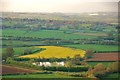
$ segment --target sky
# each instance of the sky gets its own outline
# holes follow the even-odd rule
[[[116,2],[120,1],[118,0],[0,0],[0,11],[5,12],[51,12],[49,13],[54,12],[70,13],[74,13],[89,12],[107,12],[105,11],[109,12],[108,11],[112,12],[113,11],[117,11],[118,7],[117,3],[113,3]]]

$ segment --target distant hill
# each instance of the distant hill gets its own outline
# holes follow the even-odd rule
[[[73,20],[78,21],[90,21],[94,22],[98,21],[99,22],[104,22],[102,23],[106,22],[110,23],[114,23],[119,22],[117,20],[118,18],[117,17],[118,13],[116,12],[101,12],[87,13],[29,13],[23,12],[25,13],[21,12],[2,12],[2,17],[7,18],[14,18],[12,19],[17,18],[24,19],[22,18],[34,19],[38,19],[53,20],[62,20],[75,21]],[[89,14],[100,14],[98,15],[92,16]]]
[[[44,48],[46,49],[38,53],[34,54],[27,55],[23,56],[20,56],[20,58],[40,58],[38,57],[43,58],[54,58],[52,57],[57,58],[64,58],[68,57],[68,56],[72,58],[74,55],[79,54],[80,54],[81,57],[84,57],[85,51],[83,50],[70,48],[55,46],[41,46],[38,48]]]

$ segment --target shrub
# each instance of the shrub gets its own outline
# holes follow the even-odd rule
[[[120,71],[120,66],[119,68],[120,64],[119,62],[115,62],[111,64],[106,68],[108,69],[106,69],[108,73],[120,72],[119,69]]]
[[[94,68],[89,69],[88,73],[87,71],[87,76],[90,76],[92,74],[96,77],[101,77],[105,76],[106,72],[105,68],[102,63],[97,64]]]

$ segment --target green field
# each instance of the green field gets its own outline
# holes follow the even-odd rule
[[[55,74],[29,74],[25,75],[13,75],[1,76],[4,78],[73,78],[71,76],[67,76]]]
[[[114,62],[89,62],[87,63],[91,66],[94,66],[98,64],[98,63],[102,63],[104,66],[105,67],[106,67],[113,63]]]
[[[75,44],[71,45],[61,45],[67,47],[71,47],[85,50],[92,49],[96,51],[119,51],[118,46],[110,45],[105,45],[91,44]]]
[[[3,42],[2,40],[2,45],[6,45],[4,44],[8,45],[12,45],[11,44],[15,46],[26,45],[34,45],[43,44],[45,42],[41,41],[24,41],[16,40],[18,41],[14,40],[10,41],[11,40],[4,40]]]
[[[113,73],[113,74],[106,75],[105,78],[119,78],[120,74],[117,73]]]
[[[13,29],[5,29],[7,30],[3,30],[3,36],[7,36],[20,37],[32,37],[43,38],[47,38],[62,39],[66,39],[64,40],[73,39],[87,39],[90,38],[88,39],[94,38],[98,38],[95,36],[82,35],[76,34],[68,34],[63,32],[65,31],[55,30],[46,30],[32,31],[23,30]]]
[[[14,55],[22,55],[26,49],[30,49],[33,53],[35,50],[39,50],[41,48],[29,47],[15,47],[13,48],[14,50]],[[6,48],[3,48],[2,51],[4,53]]]

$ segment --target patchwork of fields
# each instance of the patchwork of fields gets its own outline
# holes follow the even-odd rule
[[[117,69],[111,69],[115,67],[114,65],[118,65],[119,64],[114,61],[119,61],[118,55],[120,51],[119,49],[119,45],[118,28],[116,16],[114,13],[98,13],[101,15],[91,16],[87,13],[85,14],[72,14],[50,13],[4,13],[4,16],[1,18],[3,22],[2,27],[0,30],[0,32],[2,32],[1,38],[2,42],[0,50],[0,54],[2,54],[3,58],[3,78],[57,78],[86,78],[90,77],[91,78],[95,77],[97,78],[106,76],[112,78],[114,75],[116,78]],[[43,64],[41,67],[39,63],[45,63],[54,64],[54,65],[44,66]],[[63,63],[65,64],[63,66],[59,65],[55,65],[62,62]],[[87,66],[88,67],[87,71],[83,69]],[[82,69],[81,70],[77,67],[82,67]],[[74,72],[71,73],[70,70]],[[12,66],[7,66],[7,65],[11,65]],[[102,15],[105,14],[107,15]],[[109,66],[112,65],[114,66]],[[90,70],[90,75],[89,73]],[[70,74],[72,75],[67,75]]]

